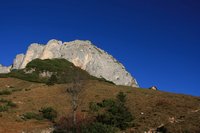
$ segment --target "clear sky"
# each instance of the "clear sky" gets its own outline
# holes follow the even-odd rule
[[[58,39],[64,41],[69,41],[77,39],[90,40],[99,47],[103,49],[112,55],[122,63],[126,68],[137,80],[140,86],[146,88],[155,85],[161,90],[170,92],[181,93],[200,96],[200,0],[0,0],[0,63],[4,65],[11,65],[16,54],[25,52],[30,43],[36,42],[44,44],[51,39]]]

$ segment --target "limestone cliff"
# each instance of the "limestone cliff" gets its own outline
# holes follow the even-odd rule
[[[125,67],[110,55],[104,51],[98,48],[89,41],[85,41],[77,40],[69,42],[63,42],[56,40],[51,40],[45,45],[43,45],[35,43],[31,44],[28,49],[25,55],[23,54],[17,55],[13,63],[13,65],[12,69],[21,69],[25,68],[28,63],[34,59],[38,58],[42,59],[63,58],[71,62],[76,66],[81,68],[85,70],[95,77],[104,78],[107,80],[111,81],[118,85],[122,85],[138,87],[138,85],[136,81],[125,69]]]
[[[0,73],[9,73],[10,72],[11,66],[7,67],[3,66],[0,64]]]

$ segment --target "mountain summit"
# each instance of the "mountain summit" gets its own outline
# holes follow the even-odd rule
[[[89,41],[76,40],[74,41],[68,42],[64,42],[53,39],[49,41],[46,45],[35,43],[31,44],[28,49],[25,55],[24,54],[20,54],[15,57],[12,67],[7,68],[1,66],[0,69],[0,73],[6,73],[14,69],[21,69],[25,68],[27,64],[33,60],[38,58],[41,59],[46,59],[63,58],[71,62],[76,66],[86,71],[93,76],[100,78],[103,78],[109,81],[111,81],[117,85],[122,85],[129,86],[138,87],[138,85],[136,81],[131,75],[131,74],[126,71],[125,67],[114,58],[106,52],[99,48],[98,48]]]

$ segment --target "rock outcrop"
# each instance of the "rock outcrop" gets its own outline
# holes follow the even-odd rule
[[[10,72],[11,66],[9,67],[2,66],[0,63],[0,73],[9,73]]]
[[[19,69],[21,66],[24,59],[25,54],[24,56],[24,54],[19,54],[19,56],[18,54],[14,60],[13,64],[13,68],[11,69]]]
[[[153,90],[157,91],[159,89],[155,86],[153,86],[148,89]]]
[[[55,40],[51,40],[46,44],[48,45],[43,45],[35,43],[31,44],[28,49],[25,55],[21,54],[17,55],[14,61],[12,70],[13,69],[21,69],[25,68],[28,63],[33,60],[37,58],[44,59],[63,58],[71,62],[76,66],[81,68],[81,69],[85,70],[90,74],[96,77],[100,78],[104,78],[118,85],[122,85],[138,87],[138,85],[136,81],[125,69],[125,67],[110,55],[104,51],[98,48],[89,41],[85,41],[77,40],[69,42],[66,42],[62,43],[61,41]]]

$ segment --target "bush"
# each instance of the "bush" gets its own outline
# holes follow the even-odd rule
[[[12,107],[17,107],[17,105],[11,101],[7,101],[7,106]]]
[[[26,88],[25,91],[30,91],[31,89],[30,88]]]
[[[58,80],[56,75],[54,73],[48,80],[46,84],[50,86],[55,84],[55,82],[56,84]]]
[[[11,72],[7,74],[9,78],[10,77],[19,78],[20,79],[33,82],[38,82],[41,83],[46,81],[43,79],[39,79],[39,74],[37,73],[33,73],[35,72],[28,74],[27,75],[24,71],[24,69],[20,70],[12,71]]]
[[[8,106],[4,105],[1,105],[0,108],[0,112],[3,112],[8,110]]]
[[[38,111],[42,113],[43,118],[50,120],[50,121],[54,121],[54,120],[57,116],[57,111],[55,110],[51,107],[45,107],[47,108],[43,108],[40,110]]]
[[[8,100],[1,98],[0,101],[2,103],[6,103],[10,100]]]
[[[109,108],[106,113],[102,114],[97,116],[97,121],[110,125],[112,125],[112,126],[120,128],[122,130],[123,130],[134,125],[132,125],[133,118],[131,114],[127,109],[125,106],[121,105],[116,103],[116,104],[110,107]]]
[[[26,120],[33,119],[39,120],[43,120],[43,119],[42,115],[32,112],[28,112],[22,115],[22,119]]]
[[[102,107],[107,107],[111,106],[115,104],[115,101],[111,99],[105,99],[100,103],[97,104]]]
[[[12,94],[12,92],[8,90],[2,90],[1,92],[0,90],[0,95],[8,95]]]
[[[72,124],[73,119],[67,118],[60,121],[55,125],[55,129],[54,133],[66,133],[76,131],[76,132],[87,133],[114,133],[118,131],[120,128],[120,130],[124,130],[128,128],[133,126],[133,117],[131,113],[129,112],[127,107],[125,106],[126,96],[123,92],[121,92],[117,95],[116,99],[117,98],[116,100],[110,99],[106,99],[99,103],[91,102],[90,101],[89,107],[91,112],[95,112],[92,114],[94,115],[89,118],[79,119],[81,118],[77,117],[77,125],[75,129],[74,130],[73,122]]]
[[[93,122],[95,123],[92,123],[86,126],[82,127],[82,132],[80,133],[116,133],[117,131],[117,129],[111,126],[103,124],[98,122]]]
[[[46,108],[42,108],[41,111],[40,109],[38,113],[32,112],[28,112],[22,115],[22,119],[26,120],[29,119],[33,119],[40,120],[47,119],[51,121],[52,121],[57,117],[57,113],[52,107],[48,107]]]
[[[100,103],[94,104],[92,109],[96,109],[98,107],[102,107],[100,108],[104,109],[103,113],[99,113],[96,117],[97,122],[105,124],[111,126],[116,127],[122,130],[124,130],[129,127],[132,127],[133,125],[133,118],[132,114],[128,111],[128,109],[125,105],[126,100],[126,96],[123,92],[119,92],[119,93],[116,98],[118,99],[114,100],[110,99],[104,100]],[[91,110],[91,107],[90,108]]]
[[[0,74],[0,78],[7,78],[10,77],[6,74]]]
[[[0,106],[0,112],[8,111],[9,107],[16,107],[18,106],[14,103],[12,101],[1,98],[0,101],[1,103],[5,103],[4,104]]]
[[[89,107],[89,109],[93,112],[95,112],[99,111],[100,107],[101,106],[96,105],[98,104],[94,102],[90,102]]]
[[[118,101],[122,103],[125,103],[126,101],[126,95],[122,92],[120,91],[117,96]]]
[[[22,91],[24,89],[18,88],[13,88],[11,91],[13,92]]]

